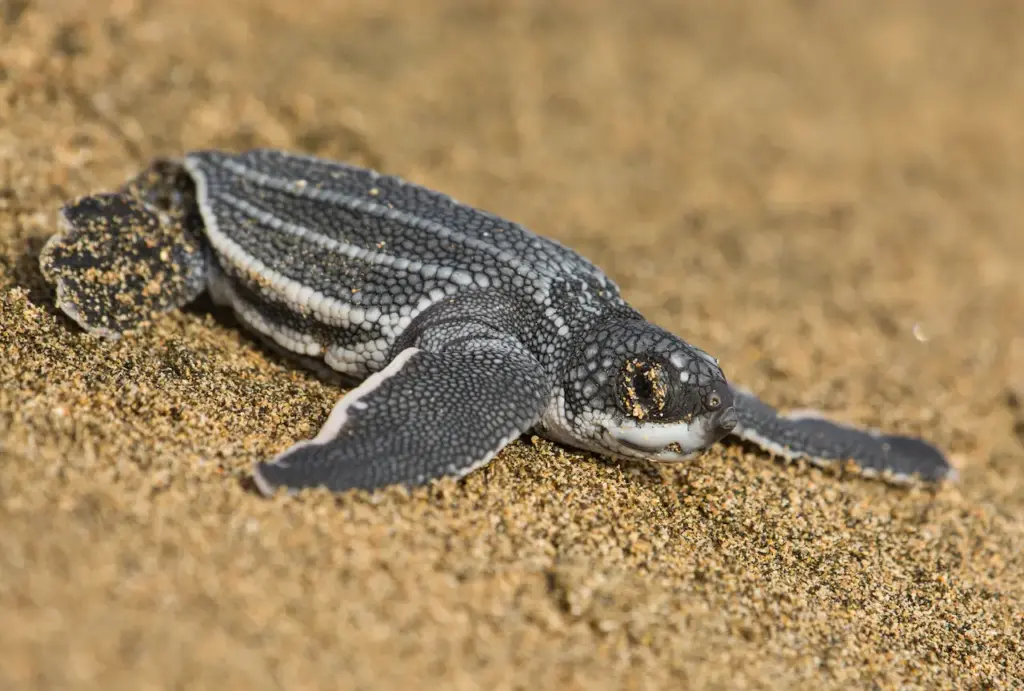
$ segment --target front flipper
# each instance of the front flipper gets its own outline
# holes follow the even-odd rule
[[[864,477],[878,477],[897,484],[909,483],[916,476],[928,482],[938,482],[945,479],[955,479],[956,471],[938,449],[923,440],[853,427],[829,420],[814,413],[793,413],[782,415],[748,391],[732,386],[739,423],[731,434],[754,444],[768,452],[790,460],[803,459],[822,467],[848,461],[854,463]]]
[[[270,463],[258,463],[253,476],[262,494],[269,495],[282,486],[293,490],[320,485],[336,492],[355,488],[371,490],[393,484],[420,485],[444,476],[460,477],[487,463],[498,451],[533,425],[550,397],[551,385],[540,364],[523,347],[502,340],[472,341],[436,353],[408,347],[381,371],[373,374],[339,401],[316,438],[293,445]]]

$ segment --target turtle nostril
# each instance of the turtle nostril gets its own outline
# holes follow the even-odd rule
[[[729,407],[719,414],[717,421],[717,427],[721,430],[727,433],[732,431],[737,425],[739,421],[735,408]]]

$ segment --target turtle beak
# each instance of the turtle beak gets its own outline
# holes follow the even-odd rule
[[[708,446],[720,440],[731,432],[737,427],[739,420],[735,407],[730,405],[717,413],[712,424],[709,428]]]
[[[656,462],[676,462],[690,459],[722,438],[729,431],[723,428],[723,424],[730,428],[735,427],[736,422],[729,419],[724,410],[713,417],[708,416],[687,422],[668,424],[649,423],[644,425],[630,425],[610,427],[605,427],[605,433],[616,447],[629,450],[627,455],[644,458]],[[735,416],[734,410],[730,415]]]

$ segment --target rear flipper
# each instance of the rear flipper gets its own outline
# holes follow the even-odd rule
[[[116,193],[83,197],[62,207],[58,219],[59,232],[48,240],[40,256],[40,268],[45,279],[56,289],[56,305],[88,332],[113,340],[158,313],[181,307],[195,299],[205,288],[207,270],[199,217],[190,198],[189,180],[176,176],[181,169],[169,163],[157,163]]]
[[[504,446],[531,427],[539,417],[551,392],[550,382],[537,360],[512,339],[475,339],[434,352],[411,348],[404,349],[386,368],[372,375],[338,402],[316,438],[296,444],[269,463],[258,463],[253,475],[260,492],[270,496],[279,486],[293,490],[321,486],[336,492],[356,488],[371,490],[393,484],[420,485],[444,476],[461,477],[489,462]]]
[[[938,449],[923,440],[906,436],[886,435],[876,431],[852,427],[809,413],[783,415],[742,388],[731,387],[740,423],[730,434],[757,445],[768,452],[790,460],[803,459],[822,467],[851,461],[864,477],[877,477],[896,484],[911,483],[915,476],[929,483],[956,479],[956,471]]]

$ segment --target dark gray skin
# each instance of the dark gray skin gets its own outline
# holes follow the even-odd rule
[[[279,349],[362,382],[341,399],[315,439],[300,443],[256,467],[254,477],[262,492],[320,486],[335,490],[421,484],[443,476],[460,477],[487,463],[504,445],[530,429],[554,441],[606,455],[669,462],[688,460],[729,434],[750,441],[775,454],[826,465],[849,460],[865,474],[903,483],[915,477],[938,482],[953,473],[941,452],[922,440],[858,429],[816,417],[786,418],[750,394],[729,384],[714,357],[642,318],[603,272],[575,252],[514,223],[409,182],[345,164],[266,150],[237,154],[207,151],[188,154],[182,162],[159,161],[116,193],[87,196],[62,208],[60,230],[40,256],[43,273],[56,289],[58,306],[89,332],[113,339],[156,313],[182,306],[207,289],[216,302],[232,307],[242,324]]]

